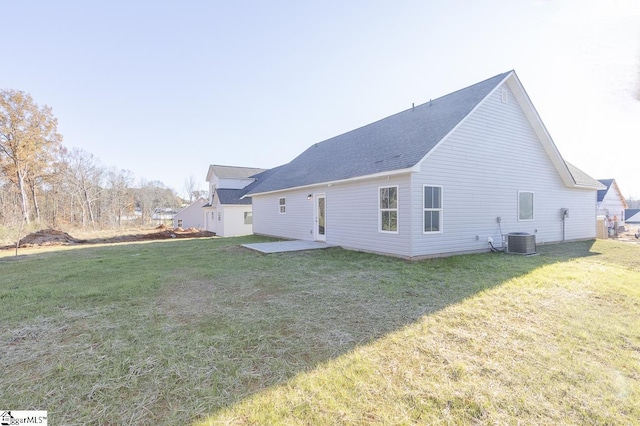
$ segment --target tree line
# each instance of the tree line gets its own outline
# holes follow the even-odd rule
[[[150,224],[155,211],[160,208],[178,208],[183,202],[174,191],[157,181],[135,180],[133,173],[127,170],[105,167],[90,153],[78,148],[68,149],[62,145],[62,137],[57,130],[57,120],[53,115],[50,107],[37,105],[30,95],[21,91],[6,89],[0,91],[0,226],[9,228],[34,223],[45,226],[58,227],[66,225],[97,228],[122,226],[131,224],[146,225]]]

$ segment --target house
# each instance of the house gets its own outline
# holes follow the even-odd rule
[[[596,232],[596,193],[603,185],[564,161],[514,71],[509,71],[463,89],[311,146],[292,161],[258,178],[245,195],[253,197],[253,233],[295,239],[320,241],[346,248],[412,258],[445,255],[489,250],[490,239],[499,247],[505,234],[519,232],[534,234],[537,243],[592,239]]]
[[[247,187],[255,181],[254,175],[258,175],[266,171],[265,169],[216,165],[210,165],[206,179],[209,184],[209,196],[208,203],[204,205],[204,225],[206,230],[214,232],[219,236],[233,236],[253,234],[252,222],[252,211],[251,198],[243,197],[247,191]]]
[[[625,223],[631,223],[636,224],[640,223],[640,209],[625,209]]]
[[[156,207],[153,211],[151,216],[151,220],[155,223],[160,224],[171,223],[176,213],[176,209],[172,207]]]
[[[173,218],[173,228],[191,228],[204,229],[204,221],[205,217],[203,207],[209,202],[204,198],[200,198],[195,201],[178,212]]]
[[[619,226],[623,226],[625,221],[625,211],[628,207],[626,201],[615,180],[616,179],[601,179],[598,181],[606,187],[597,191],[597,215],[604,218],[605,216],[612,224],[616,222]]]

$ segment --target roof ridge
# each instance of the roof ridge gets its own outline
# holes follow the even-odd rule
[[[362,129],[376,124],[385,120],[416,109],[425,107],[427,104],[431,105],[436,101],[440,101],[444,98],[449,97],[463,91],[470,89],[475,86],[479,86],[489,81],[498,77],[503,76],[500,80],[502,81],[508,74],[515,73],[514,69],[506,72],[498,74],[486,79],[446,94],[442,95],[437,98],[426,101],[422,103],[386,116],[358,127],[328,138],[319,142],[312,144],[308,149],[332,140],[336,138]]]

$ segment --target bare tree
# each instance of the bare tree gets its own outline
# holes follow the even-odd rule
[[[57,121],[53,116],[50,108],[46,106],[40,107],[33,100],[30,95],[20,91],[12,90],[0,90],[0,171],[18,188],[23,219],[27,224],[30,220],[30,212],[27,192],[30,180],[35,184],[40,176],[40,172],[42,165],[47,163],[56,153],[59,148],[62,137],[57,132]],[[37,211],[37,198],[33,199]]]
[[[141,212],[141,224],[146,225],[150,223],[154,212],[164,208],[171,208],[176,209],[181,205],[179,198],[172,189],[168,188],[162,183],[158,181],[147,181],[141,179],[138,187],[135,191],[136,208]]]
[[[102,182],[104,174],[104,170],[100,165],[97,159],[91,154],[81,149],[73,148],[65,157],[67,165],[67,178],[70,184],[74,189],[74,193],[80,203],[82,211],[82,225],[86,226],[87,214],[92,227],[95,227],[96,223],[94,208],[103,189]]]
[[[110,169],[107,173],[107,200],[105,200],[109,207],[111,219],[110,221],[112,226],[121,226],[123,217],[127,213],[131,213],[134,209],[135,203],[133,193],[131,187],[133,183],[133,176],[132,172],[125,170]]]
[[[195,178],[193,174],[187,179],[185,179],[183,189],[187,196],[190,204],[195,200],[201,197],[205,191],[201,190],[199,183]]]

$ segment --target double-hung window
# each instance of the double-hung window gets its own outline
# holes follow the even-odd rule
[[[280,199],[279,197],[279,210],[280,214],[285,214],[286,212],[286,199],[285,197],[281,197]]]
[[[385,232],[398,233],[398,186],[391,186],[389,187],[383,187],[379,188],[379,218],[380,222],[379,227],[379,232]]]
[[[518,191],[518,220],[523,221],[530,221],[534,219],[534,193],[529,191]]]
[[[423,188],[423,196],[424,200],[423,207],[423,233],[438,233],[442,232],[442,222],[443,218],[442,205],[442,186],[429,186],[425,185]]]

